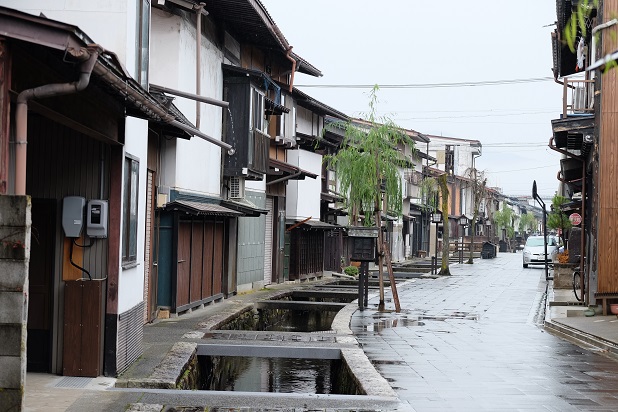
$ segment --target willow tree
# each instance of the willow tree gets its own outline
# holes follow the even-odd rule
[[[536,229],[538,224],[538,220],[537,219],[533,214],[529,213],[526,213],[521,215],[518,228],[520,233],[524,234],[528,231],[531,231]]]
[[[407,146],[414,151],[414,142],[406,132],[387,117],[378,117],[376,114],[378,85],[370,91],[369,112],[364,120],[353,120],[343,125],[345,133],[340,150],[336,154],[325,157],[328,164],[336,170],[341,190],[348,198],[348,206],[352,212],[352,224],[358,224],[356,215],[364,215],[363,224],[367,226],[374,225],[378,227],[379,282],[380,286],[380,308],[384,307],[383,268],[385,249],[381,227],[382,210],[398,216],[402,215],[402,186],[400,170],[410,166],[410,161],[404,157],[399,148]]]
[[[469,258],[466,264],[473,264],[474,240],[476,229],[476,223],[478,219],[480,206],[486,195],[487,179],[482,171],[478,171],[476,168],[472,168],[467,171],[467,174],[470,179],[470,185],[472,197],[473,217],[470,225],[471,229],[471,241]]]
[[[513,223],[514,213],[511,208],[507,207],[506,202],[504,202],[501,210],[494,212],[494,224],[500,229],[506,229],[507,239],[511,239],[514,235],[514,230]]]

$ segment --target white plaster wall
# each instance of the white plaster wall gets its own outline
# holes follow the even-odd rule
[[[106,49],[115,52],[120,60],[134,75],[133,70],[135,50],[135,30],[136,24],[135,19],[137,7],[135,0],[2,0],[1,5],[38,16],[41,12],[48,18],[77,26],[97,43]],[[127,59],[130,55],[130,61],[127,65]]]
[[[403,224],[402,219],[400,219],[393,223],[392,241],[391,252],[391,258],[393,262],[400,262],[405,260],[405,247],[403,233]]]
[[[262,179],[261,181],[250,180],[246,180],[245,183],[245,190],[250,190],[260,192],[266,192],[266,179]]]
[[[322,159],[322,155],[300,149],[298,150],[290,150],[287,154],[288,163],[292,164],[299,167],[304,170],[309,171],[318,175],[317,179],[307,178],[303,180],[290,180],[287,185],[286,206],[286,213],[288,218],[300,218],[304,219],[310,217],[314,220],[319,220],[320,216],[321,171]]]
[[[456,146],[456,165],[455,174],[461,176],[467,176],[468,171],[472,168],[473,164],[472,151],[473,148],[470,146],[463,146]]]
[[[126,119],[126,136],[125,153],[137,158],[139,162],[138,207],[137,266],[129,269],[124,269],[120,266],[119,275],[118,298],[118,309],[120,314],[135,306],[143,300],[144,272],[145,217],[146,202],[147,162],[147,142],[148,122],[143,120],[130,117]],[[123,187],[122,199],[124,199],[124,192],[125,188]],[[122,219],[121,220],[121,233],[123,232]],[[120,254],[122,257],[122,249],[123,245],[121,244]],[[123,175],[128,171],[123,170]]]
[[[151,54],[150,78],[152,83],[191,93],[196,94],[195,70],[196,48],[195,23],[153,8],[152,15]],[[163,178],[162,184],[181,191],[210,196],[220,196],[221,157],[223,149],[194,135],[190,140],[178,139],[172,149],[174,153],[165,153],[164,158],[175,157],[175,168],[166,168]],[[202,35],[201,68],[201,95],[222,100],[223,84],[221,65],[224,53]],[[201,104],[200,130],[207,135],[218,140],[222,139],[222,122],[224,110],[214,105]],[[178,97],[173,102],[194,125],[196,117],[196,104],[194,100]]]
[[[313,113],[313,112],[303,107],[297,106],[297,123],[296,128],[297,132],[298,132],[313,136],[321,136],[322,123],[321,118]]]

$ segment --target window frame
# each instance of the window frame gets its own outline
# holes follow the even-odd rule
[[[123,269],[137,266],[138,222],[139,190],[139,172],[140,162],[138,158],[125,153],[124,162],[124,169],[123,182],[124,188],[122,208],[122,255],[121,260]]]

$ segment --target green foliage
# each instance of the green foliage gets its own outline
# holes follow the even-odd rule
[[[521,216],[518,229],[520,233],[523,233],[527,231],[534,231],[537,227],[537,222],[538,222],[534,215],[530,213],[526,213]]]
[[[438,185],[436,179],[432,177],[427,177],[422,180],[420,187],[420,195],[422,200],[420,207],[425,211],[435,211],[438,207]]]
[[[551,211],[548,215],[547,220],[547,227],[551,229],[561,229],[563,236],[566,231],[572,227],[572,225],[567,215],[561,210],[561,206],[569,201],[568,199],[562,196],[556,194],[552,199]]]
[[[347,275],[356,277],[359,273],[359,271],[358,267],[354,266],[348,266],[344,268],[344,273]]]
[[[494,212],[493,220],[495,225],[500,229],[506,229],[508,238],[513,238],[514,234],[514,230],[513,223],[514,214],[513,210],[506,206],[506,202],[504,202],[501,210]]]
[[[379,88],[376,84],[370,94],[370,113],[364,121],[358,122],[349,122],[344,125],[345,135],[341,148],[337,154],[325,157],[325,161],[337,171],[342,193],[348,194],[348,205],[353,211],[364,212],[365,218],[365,225],[370,225],[372,216],[376,206],[380,204],[381,192],[384,191],[390,212],[401,216],[402,208],[402,194],[401,179],[398,168],[409,167],[409,162],[397,148],[401,145],[407,145],[414,151],[414,142],[404,131],[391,120],[385,117],[381,118],[376,117],[377,93]]]
[[[580,0],[577,5],[577,9],[571,16],[565,27],[563,35],[564,40],[569,47],[572,53],[575,53],[578,28],[580,31],[582,36],[586,36],[587,31],[586,24],[586,20],[599,5],[599,0]]]

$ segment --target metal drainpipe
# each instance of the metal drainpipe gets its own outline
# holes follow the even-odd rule
[[[290,46],[287,51],[286,56],[286,58],[292,62],[292,68],[290,80],[289,91],[290,93],[293,92],[294,76],[296,69],[297,61],[293,58],[291,56],[291,52],[294,46]]]
[[[70,83],[57,83],[49,84],[25,90],[19,93],[17,100],[15,119],[16,124],[15,153],[15,195],[26,195],[26,174],[27,140],[28,101],[35,98],[39,99],[43,98],[76,93],[83,90],[88,86],[91,74],[97,60],[99,53],[98,46],[78,50],[70,49],[66,52],[84,62],[80,66],[81,73],[78,80]]]
[[[201,29],[201,21],[202,13],[205,7],[205,3],[200,3],[199,5],[195,5],[194,9],[196,12],[196,94],[199,95],[201,94]],[[199,101],[196,101],[196,128],[199,129],[200,127],[200,121],[201,117],[200,108],[201,105]]]

